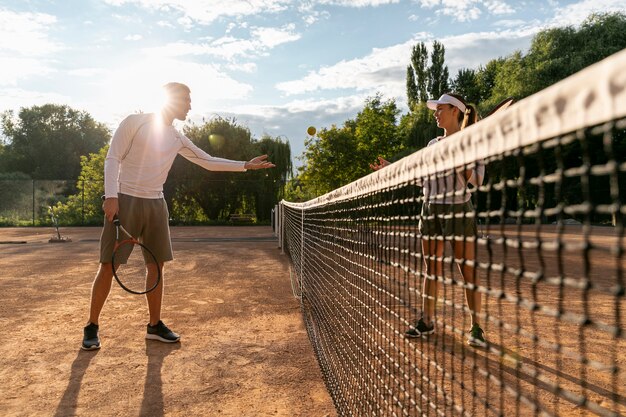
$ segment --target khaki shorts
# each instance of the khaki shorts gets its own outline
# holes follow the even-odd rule
[[[466,215],[474,212],[471,201],[460,204],[437,204],[423,203],[419,225],[419,231],[425,238],[429,237],[442,236],[449,237],[456,236],[475,237],[477,233],[476,223],[474,217]],[[468,213],[465,215],[459,217],[459,214]]]
[[[173,259],[169,227],[169,213],[164,199],[148,199],[118,194],[119,208],[118,216],[121,224],[130,234],[151,250],[159,262],[169,261]],[[110,263],[116,239],[116,227],[105,218],[100,241],[100,263]]]

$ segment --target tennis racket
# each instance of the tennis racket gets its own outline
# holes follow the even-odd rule
[[[155,289],[158,285],[161,279],[161,272],[158,261],[153,252],[131,235],[121,224],[119,218],[115,216],[113,222],[116,228],[116,239],[111,261],[112,265],[113,274],[120,287],[126,291],[133,294],[145,294]],[[157,268],[157,275],[155,279],[148,281],[147,274],[147,264],[154,263]],[[122,232],[125,236],[123,239]]]
[[[488,117],[500,111],[502,111],[506,109],[516,101],[513,97],[510,97],[503,100],[494,107],[484,118]]]

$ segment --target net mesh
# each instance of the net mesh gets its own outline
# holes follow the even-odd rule
[[[592,415],[613,416],[626,414],[626,345],[624,327],[626,322],[624,221],[626,204],[626,50],[441,141],[344,187],[305,203],[281,202],[277,218],[281,245],[290,260],[294,294],[300,298],[307,331],[338,413],[343,416],[488,415]],[[413,338],[418,318],[431,316],[435,333]],[[478,347],[468,345],[474,321],[484,330],[486,344]],[[470,175],[478,175],[484,166],[484,180],[475,186],[464,186]],[[436,204],[457,199],[468,204]]]

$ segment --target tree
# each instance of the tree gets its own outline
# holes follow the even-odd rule
[[[489,61],[484,67],[480,66],[476,72],[475,80],[477,85],[476,86],[480,97],[474,102],[478,105],[479,113],[484,114],[489,111],[491,107],[486,101],[490,99],[493,95],[493,91],[495,86],[495,81],[499,68],[504,61],[504,58],[497,58]],[[499,102],[496,97],[493,101],[498,102]]]
[[[445,60],[445,48],[442,43],[435,41],[433,43],[433,48],[431,54],[431,64],[428,70],[428,91],[431,97],[438,98],[444,93],[449,90],[448,80],[449,74],[447,66],[444,64]]]
[[[32,208],[32,180],[26,174],[20,173],[4,173],[0,172],[0,199],[0,224],[13,224],[21,218],[24,211]]]
[[[626,48],[626,13],[603,13],[590,15],[581,25],[579,29],[570,26],[545,30],[538,33],[533,39],[528,53],[525,57],[525,65],[532,69],[531,90],[527,93],[531,94],[557,82],[610,55]]]
[[[16,120],[12,111],[6,111],[1,115],[2,128],[5,144],[0,167],[6,172],[21,172],[35,179],[76,179],[81,169],[81,157],[98,151],[110,140],[110,133],[104,124],[95,121],[87,112],[75,110],[65,105],[46,104],[42,106],[36,106],[21,109]]]
[[[273,138],[269,135],[265,135],[255,144],[258,149],[258,154],[267,154],[269,160],[273,162],[276,166],[271,169],[252,172],[246,175],[252,175],[256,182],[252,182],[253,189],[249,191],[255,196],[255,212],[257,220],[268,220],[271,214],[271,210],[278,202],[284,198],[285,192],[285,185],[292,175],[292,165],[290,145],[288,141],[284,141],[280,138]]]
[[[407,96],[409,108],[412,109],[417,103],[427,101],[427,88],[428,80],[427,65],[428,55],[425,43],[421,42],[412,47],[411,61],[407,68],[407,77],[406,81],[407,89]]]
[[[67,224],[101,224],[103,217],[101,196],[104,195],[104,163],[109,147],[107,144],[97,152],[89,154],[88,156],[81,156],[81,171],[76,182],[76,187],[77,193],[69,196],[65,202],[58,202],[54,207],[55,213],[60,223]]]
[[[449,90],[448,77],[448,69],[445,65],[445,48],[440,42],[434,41],[430,58],[430,65],[427,65],[428,53],[425,45],[421,42],[415,45],[412,50],[410,65],[407,68],[407,97],[409,109],[409,114],[402,116],[398,130],[399,139],[401,146],[397,147],[398,152],[394,155],[390,155],[389,159],[393,161],[398,159],[424,147],[437,133],[437,126],[431,111],[426,106],[426,102],[429,97],[437,98]]]
[[[357,114],[356,119],[346,121],[342,127],[333,126],[328,129],[322,129],[315,137],[305,141],[304,166],[300,168],[298,176],[298,183],[305,195],[320,195],[353,181],[372,172],[368,164],[375,162],[378,156],[389,158],[398,153],[402,148],[397,126],[397,117],[399,113],[394,100],[384,101],[380,95],[367,99],[363,110]]]
[[[506,97],[514,97],[518,99],[525,97],[533,93],[533,77],[532,72],[526,64],[525,58],[520,51],[516,51],[500,63],[497,67],[497,72],[495,76],[492,92],[490,97],[485,100],[483,107],[491,108]]]
[[[481,96],[480,86],[477,79],[477,72],[471,69],[460,69],[452,83],[452,90],[456,93],[464,97],[468,103],[479,103]]]
[[[433,111],[428,109],[425,102],[421,102],[412,111],[402,116],[398,130],[404,146],[402,153],[394,155],[389,161],[395,161],[426,146],[431,139],[435,138],[438,134],[438,128],[435,121]]]
[[[484,93],[481,109],[486,110],[507,96],[513,96],[520,99],[539,91],[626,47],[626,16],[622,13],[594,14],[585,20],[578,29],[570,26],[543,30],[534,36],[528,53],[524,55],[519,51],[489,63],[484,71],[479,71],[479,83]],[[548,183],[541,192],[536,185],[530,183],[528,179],[540,177],[541,171],[550,172],[557,170],[557,160],[565,169],[580,166],[583,152],[581,143],[573,142],[558,148],[559,155],[552,149],[542,150],[543,155],[525,155],[521,154],[491,163],[487,171],[493,182],[505,183],[509,179],[517,179],[523,175],[520,187],[516,189],[508,188],[504,189],[505,203],[508,210],[531,209],[538,207],[554,207],[558,204],[581,204],[584,191],[580,179],[565,177],[558,187]],[[590,176],[587,193],[594,204],[609,204],[610,186],[608,177]],[[592,165],[601,165],[606,163],[605,143],[597,137],[587,136],[584,141],[588,159]],[[624,155],[616,151],[626,149],[623,132],[615,131],[612,143],[613,155]],[[590,213],[592,222],[607,220],[596,213]],[[491,85],[491,92],[486,94]]]
[[[231,214],[242,213],[255,213],[258,220],[269,220],[271,213],[271,208],[282,196],[284,184],[291,174],[291,157],[289,143],[266,136],[261,141],[254,141],[248,128],[238,124],[235,119],[217,117],[200,125],[185,126],[184,132],[196,145],[211,155],[234,160],[247,160],[261,153],[267,153],[277,166],[271,170],[260,172],[251,172],[244,174],[236,172],[210,172],[177,156],[165,186],[165,196],[173,218],[191,221],[204,220],[226,220]]]

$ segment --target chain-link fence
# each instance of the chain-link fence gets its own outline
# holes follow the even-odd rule
[[[0,224],[22,226],[47,225],[52,223],[50,215],[50,207],[57,203],[66,201],[69,195],[80,193],[75,181],[59,180],[14,180],[0,180]]]
[[[59,224],[81,226],[102,224],[101,198],[103,187],[102,181],[0,179],[0,226],[42,226],[54,224],[51,215],[53,210]],[[276,187],[261,181],[251,185],[251,180],[238,180],[211,181],[205,192],[190,180],[177,180],[167,183],[166,199],[170,213],[170,223],[175,224],[229,224],[252,223],[270,224],[271,209],[277,202],[279,196],[275,195]],[[190,197],[189,188],[199,189],[197,198]]]

